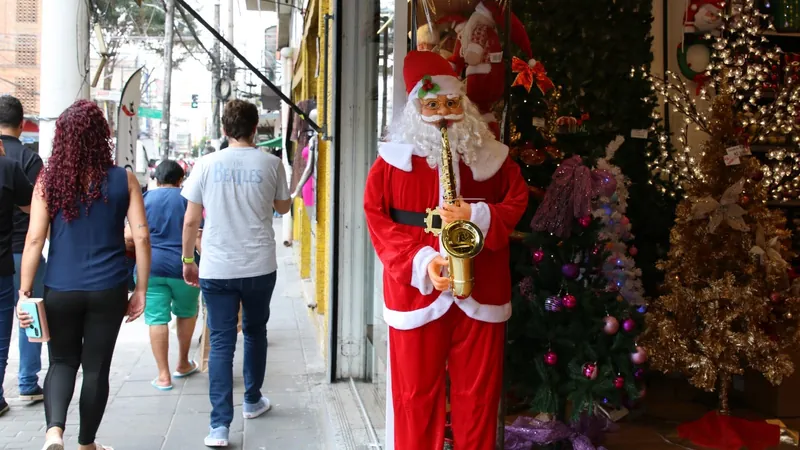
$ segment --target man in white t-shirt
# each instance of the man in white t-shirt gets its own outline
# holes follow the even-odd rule
[[[277,267],[275,238],[272,221],[274,211],[284,214],[289,211],[291,204],[285,171],[280,159],[255,148],[254,139],[259,119],[258,108],[251,103],[234,99],[226,105],[222,119],[224,132],[229,142],[228,148],[200,158],[184,185],[182,194],[188,201],[183,230],[183,272],[186,283],[201,287],[208,315],[207,320],[211,344],[209,359],[210,398],[212,405],[209,435],[204,439],[207,447],[227,447],[230,424],[233,418],[233,380],[232,365],[237,336],[238,310],[242,306],[242,331],[245,337],[243,376],[246,390],[242,409],[245,420],[257,417],[270,409],[270,401],[261,395],[266,366],[267,340],[266,326],[269,317],[271,296],[275,285]],[[194,260],[195,237],[203,216],[203,208],[206,212],[202,240],[202,263],[199,268]]]

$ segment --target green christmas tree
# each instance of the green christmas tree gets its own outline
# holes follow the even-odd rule
[[[510,140],[512,152],[532,190],[531,204],[518,229],[526,235],[523,245],[513,246],[512,262],[515,272],[514,313],[509,323],[508,371],[510,410],[516,406],[569,419],[602,403],[619,404],[642,396],[642,373],[646,356],[635,342],[643,324],[641,311],[624,299],[621,289],[639,270],[608,269],[618,255],[631,262],[633,256],[644,272],[642,281],[652,289],[660,280],[653,263],[665,253],[673,205],[649,184],[647,162],[657,131],[653,115],[652,91],[646,81],[630,78],[631,67],[647,67],[652,59],[650,48],[651,3],[643,0],[618,0],[614,2],[567,0],[560,2],[533,0],[513,2],[512,8],[526,26],[534,53],[558,88],[544,95],[535,88],[512,87]],[[629,237],[608,235],[609,217],[594,212],[605,207],[618,212],[619,201],[609,189],[609,170],[598,170],[597,162],[605,157],[606,149],[614,141],[621,145],[612,160],[630,180],[630,196],[627,200],[627,213],[636,241],[620,244]]]

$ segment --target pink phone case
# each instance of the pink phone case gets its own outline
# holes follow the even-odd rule
[[[28,336],[28,341],[33,342],[44,343],[49,341],[50,337],[49,333],[49,329],[44,304],[42,298],[30,298],[26,300],[25,299],[25,303],[33,303],[36,307],[38,313],[42,336],[38,338]]]

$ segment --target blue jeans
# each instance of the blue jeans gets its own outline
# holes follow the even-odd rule
[[[210,417],[210,424],[212,428],[224,426],[229,428],[233,418],[233,361],[237,338],[238,313],[240,301],[242,308],[242,330],[244,337],[244,361],[243,372],[245,389],[244,402],[252,404],[257,402],[262,398],[261,389],[265,377],[267,348],[267,332],[266,328],[270,313],[270,301],[276,282],[276,272],[261,276],[227,280],[201,279],[200,284],[207,311],[207,322],[210,340],[210,350],[208,363],[210,388],[209,394],[212,410]]]
[[[20,394],[24,395],[34,393],[38,388],[38,373],[42,370],[41,361],[42,343],[32,343],[28,339],[24,329],[20,328],[18,339],[20,358],[18,381]],[[34,276],[34,280],[32,293],[33,297],[42,298],[44,294],[43,280],[46,267],[46,263],[43,257],[40,260],[37,271]],[[18,303],[18,291],[20,288],[20,282],[21,260],[22,254],[18,253],[14,253],[15,274],[14,277],[14,304]]]
[[[4,378],[7,365],[10,342],[13,327],[14,315],[14,278],[11,274],[7,276],[0,276],[0,400],[4,400],[4,392],[2,388],[2,382]]]

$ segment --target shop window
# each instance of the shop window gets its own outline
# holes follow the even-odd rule
[[[16,0],[16,23],[38,23],[39,1],[41,0]]]
[[[37,90],[38,86],[38,81],[37,77],[17,77],[15,80],[15,91],[14,96],[18,98],[23,105],[23,108],[26,113],[38,112],[38,94]]]
[[[16,48],[15,61],[18,66],[37,66],[37,35],[16,35]]]

